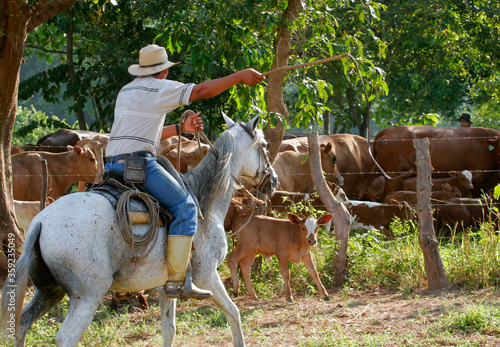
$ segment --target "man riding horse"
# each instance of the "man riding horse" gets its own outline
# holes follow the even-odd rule
[[[145,179],[141,186],[173,214],[175,218],[168,229],[167,244],[168,279],[164,287],[167,297],[173,298],[188,297],[198,299],[204,299],[212,296],[212,292],[198,288],[192,284],[191,293],[184,293],[184,284],[186,280],[186,270],[190,259],[193,236],[197,227],[197,208],[194,200],[175,179],[156,161],[156,154],[160,141],[183,132],[194,132],[198,129],[203,131],[203,121],[197,113],[188,117],[183,124],[182,129],[177,125],[163,126],[167,113],[183,105],[189,105],[192,101],[214,97],[233,86],[240,83],[254,85],[265,79],[261,73],[253,69],[245,69],[219,79],[205,81],[199,84],[190,83],[186,84],[166,79],[170,67],[178,64],[169,61],[165,48],[153,44],[142,48],[139,53],[139,64],[130,65],[127,72],[138,77],[121,89],[117,97],[114,114],[114,121],[106,150],[105,169],[124,172],[128,158],[142,158],[145,169]]]

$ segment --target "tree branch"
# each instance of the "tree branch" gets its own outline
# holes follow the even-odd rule
[[[33,30],[40,25],[52,18],[65,11],[74,4],[78,0],[56,0],[48,2],[45,1],[38,1],[31,7],[33,14],[29,22],[28,27],[28,32]]]
[[[40,46],[28,44],[26,44],[27,49],[28,48],[31,48],[46,52],[51,53],[62,54],[66,54],[66,51],[61,51],[45,49],[45,48]]]

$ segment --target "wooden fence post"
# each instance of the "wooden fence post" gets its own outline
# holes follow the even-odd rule
[[[40,204],[40,211],[44,209],[46,206],[47,193],[48,185],[48,169],[47,160],[42,158],[41,163],[41,167],[42,167],[41,171],[42,173],[41,178],[42,182]]]
[[[344,205],[334,198],[333,194],[327,185],[322,172],[321,160],[319,146],[318,133],[316,132],[308,136],[310,167],[313,182],[321,200],[329,213],[333,214],[333,222],[335,227],[336,247],[336,253],[333,264],[334,272],[334,287],[341,287],[345,282],[345,278],[348,240],[351,223],[349,213]]]
[[[417,182],[417,211],[419,226],[419,242],[423,252],[426,273],[428,281],[428,289],[442,289],[450,286],[440,255],[434,228],[431,207],[431,164],[429,150],[429,138],[414,139],[414,146],[416,150]]]

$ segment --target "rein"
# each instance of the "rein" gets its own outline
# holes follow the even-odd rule
[[[262,173],[259,174],[259,170],[258,169],[254,177],[252,177],[254,181],[258,182],[256,186],[257,191],[264,190],[270,182],[269,177],[272,173],[271,167],[272,167],[268,157],[265,152],[264,147],[260,144],[256,145],[260,151],[266,162],[266,166]],[[256,139],[253,133],[243,122],[240,121],[236,123],[239,124],[252,139]],[[260,167],[260,162],[261,158],[259,156],[259,169]],[[250,194],[251,196],[250,192],[246,191]],[[260,180],[257,179],[260,177]],[[257,200],[259,199],[254,198]]]
[[[264,190],[270,184],[269,176],[272,175],[272,167],[268,157],[262,145],[258,143],[257,147],[262,155],[259,158],[259,169],[257,169],[255,176],[251,177],[257,184],[255,185],[258,197],[260,191]],[[248,190],[247,190],[239,179],[233,176],[233,179],[239,184],[240,188],[248,198],[250,198],[254,203],[266,206],[267,202],[257,198]],[[201,158],[204,158],[200,140],[201,136],[209,146],[213,149],[211,142],[207,138],[201,129],[197,128],[196,131],[196,136],[199,148]],[[245,123],[239,121],[235,123],[240,125],[253,141],[255,138],[254,133],[247,127]],[[191,110],[187,110],[182,114],[179,124],[179,129],[181,129],[186,118],[195,113]],[[180,173],[181,134],[179,130],[178,139],[178,146],[177,169]],[[233,237],[241,231],[248,224],[256,209],[252,208],[252,212],[245,224],[237,231],[227,236],[228,238]],[[262,156],[266,163],[265,169],[260,172],[260,162]],[[236,203],[234,199],[232,199],[233,203]]]

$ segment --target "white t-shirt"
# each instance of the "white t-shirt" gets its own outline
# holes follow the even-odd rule
[[[135,79],[120,90],[116,101],[114,113],[114,120],[106,149],[106,153],[109,157],[121,154],[145,150],[156,155],[160,141],[166,113],[171,111],[182,105],[189,105],[189,100],[195,84],[191,83],[186,84],[170,80],[162,80],[149,76],[142,76]]]

